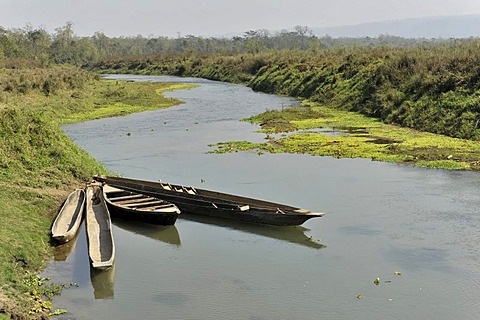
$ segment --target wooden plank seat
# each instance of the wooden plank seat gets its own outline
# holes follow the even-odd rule
[[[163,203],[165,201],[160,200],[156,200],[154,201],[150,201],[146,202],[136,203],[123,204],[123,206],[128,207],[135,207],[148,206],[150,205]]]
[[[113,196],[110,196],[110,200],[113,201],[117,201],[133,199],[140,198],[144,197],[144,195],[140,194],[133,194],[135,195],[121,196],[117,197]]]
[[[115,201],[113,202],[120,205],[127,205],[131,204],[142,203],[148,201],[154,200],[156,198],[152,197],[148,197],[144,196],[141,198],[131,200]]]

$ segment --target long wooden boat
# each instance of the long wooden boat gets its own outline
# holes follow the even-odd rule
[[[85,198],[85,193],[83,189],[77,189],[68,196],[56,217],[51,228],[52,239],[58,243],[65,243],[71,240],[78,232],[83,217]]]
[[[176,205],[161,199],[136,192],[113,187],[107,184],[103,186],[104,197],[110,210],[112,216],[118,215],[124,218],[162,225],[173,225],[176,221],[180,211]]]
[[[115,255],[115,249],[112,231],[110,216],[104,197],[101,184],[97,183],[92,183],[87,186],[86,193],[86,229],[89,257],[93,268],[104,270],[111,268],[113,264]]]
[[[94,180],[108,184],[115,187],[138,192],[151,196],[158,197],[175,204],[183,213],[192,214],[205,215],[220,218],[233,219],[246,222],[284,226],[300,225],[311,218],[322,217],[325,213],[313,213],[309,210],[272,202],[240,196],[186,186],[141,180],[106,176],[95,176]]]

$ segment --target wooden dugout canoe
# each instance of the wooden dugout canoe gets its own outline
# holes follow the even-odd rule
[[[115,248],[112,231],[110,216],[104,197],[101,184],[97,183],[88,184],[86,191],[86,211],[85,218],[89,257],[93,268],[104,270],[111,268],[114,262],[115,252]]]
[[[83,189],[77,189],[68,196],[56,217],[51,228],[52,239],[58,243],[65,243],[74,238],[78,231],[82,221],[85,201],[85,193]]]
[[[308,210],[282,204],[251,198],[186,186],[125,178],[101,176],[95,176],[94,179],[112,186],[128,190],[139,192],[151,196],[158,197],[175,204],[184,213],[210,216],[219,218],[232,219],[247,222],[283,226],[287,226],[300,225],[311,218],[322,217],[325,213],[313,213]]]
[[[129,191],[118,188],[106,184],[103,186],[104,198],[113,217],[117,215],[124,218],[150,223],[162,225],[172,225],[175,223],[180,212],[179,208],[175,205],[159,198],[146,195],[137,192]]]

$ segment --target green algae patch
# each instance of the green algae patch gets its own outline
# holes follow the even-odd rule
[[[291,153],[308,154],[318,156],[330,156],[338,158],[366,158],[378,161],[402,163],[407,163],[416,166],[452,170],[480,170],[480,142],[449,137],[386,124],[377,119],[368,117],[357,113],[331,108],[304,100],[301,107],[290,108],[280,111],[269,111],[244,120],[259,124],[261,128],[260,132],[265,132],[267,141],[263,143],[233,142],[226,142],[214,145],[216,149],[211,153],[220,153],[253,150],[260,154],[264,152],[277,153]]]

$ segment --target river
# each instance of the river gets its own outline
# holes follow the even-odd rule
[[[208,219],[189,220],[181,217],[174,226],[165,227],[115,220],[113,229],[116,247],[116,266],[111,272],[97,274],[90,270],[83,227],[75,242],[59,250],[42,275],[51,277],[57,282],[76,282],[79,286],[66,289],[54,301],[54,307],[69,310],[57,319],[391,319],[477,319],[480,312],[480,174],[475,172],[455,172],[420,168],[360,159],[339,159],[292,154],[258,154],[254,152],[226,154],[209,154],[211,143],[234,140],[265,141],[257,126],[238,120],[271,109],[281,109],[297,103],[290,98],[253,92],[245,86],[189,78],[132,76],[109,76],[109,78],[142,81],[187,82],[199,84],[198,88],[166,93],[186,103],[167,109],[64,126],[64,130],[72,140],[113,171],[128,177],[190,185],[294,205],[326,213],[323,218],[309,220],[300,227],[271,227]]]

